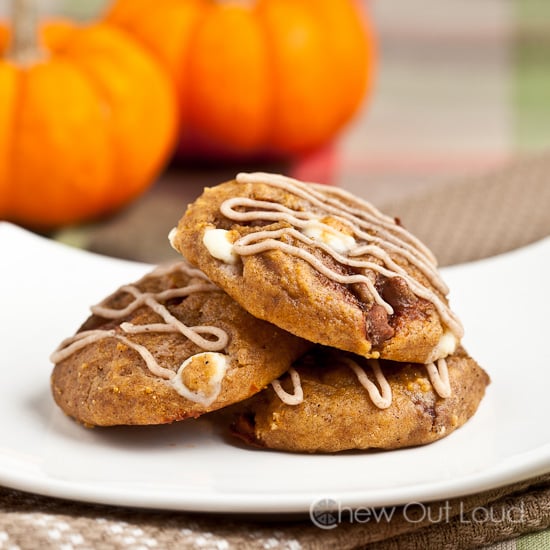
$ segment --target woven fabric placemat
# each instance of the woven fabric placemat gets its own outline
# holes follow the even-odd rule
[[[150,548],[277,549],[373,548],[378,549],[477,548],[548,528],[550,524],[550,473],[533,479],[463,498],[387,510],[377,521],[342,523],[332,530],[319,529],[306,517],[269,517],[255,518],[137,510],[69,502],[0,488],[0,549],[146,549]],[[550,155],[540,155],[514,164],[498,173],[467,182],[458,182],[406,199],[398,199],[381,206],[390,214],[397,216],[432,248],[443,265],[471,260],[504,252],[550,235]],[[101,227],[90,227],[83,238],[88,247],[100,252],[153,262],[165,259],[159,250],[167,250],[165,232],[149,231],[160,215],[168,227],[176,223],[170,216],[184,209],[185,195],[169,185]],[[112,248],[122,243],[123,251]],[[187,193],[196,193],[197,189],[187,189]]]
[[[470,261],[506,252],[525,245],[550,235],[550,154],[540,154],[511,163],[499,171],[465,181],[458,181],[409,197],[388,202],[379,206],[387,213],[399,217],[403,224],[431,248],[442,266]]]
[[[361,523],[343,523],[331,530],[323,530],[313,525],[309,519],[301,517],[279,519],[270,517],[262,520],[182,513],[150,511],[80,504],[42,497],[0,488],[0,549],[40,549],[45,550],[77,548],[82,550],[187,548],[256,550],[265,549],[311,550],[368,548],[378,550],[475,548],[546,528],[550,525],[550,474],[519,483],[460,499],[386,509],[391,519]]]

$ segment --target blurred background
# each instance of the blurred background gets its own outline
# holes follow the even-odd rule
[[[275,167],[302,178],[333,183],[351,190],[379,205],[438,187],[499,170],[518,159],[550,151],[550,2],[543,0],[417,0],[413,1],[362,0],[371,17],[378,42],[378,63],[373,90],[358,113],[334,142],[320,150]],[[85,240],[102,240],[101,251],[123,256],[110,241],[119,239],[121,224],[140,219],[151,209],[152,214],[170,206],[173,189],[178,186],[182,203],[204,184],[213,184],[247,166],[186,167],[174,162],[148,192],[124,211],[96,226],[93,234],[78,227],[64,228],[56,232],[59,239],[80,244]],[[86,21],[98,17],[111,4],[106,0],[42,0],[39,6],[42,14],[59,14]],[[132,251],[138,259],[155,260],[144,251]],[[8,14],[8,1],[0,0],[0,15]]]
[[[550,3],[544,0],[421,0],[409,1],[363,0],[372,17],[379,42],[379,60],[375,87],[372,95],[359,115],[347,128],[336,147],[342,169],[335,176],[347,186],[368,188],[374,201],[397,192],[415,192],[418,188],[484,171],[504,163],[513,156],[550,147]],[[94,19],[110,5],[109,0],[41,0],[39,7],[43,14],[63,15],[83,20]],[[0,16],[9,14],[8,0],[0,0]]]

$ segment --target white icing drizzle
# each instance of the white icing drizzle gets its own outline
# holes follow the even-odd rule
[[[293,386],[293,394],[288,393],[283,389],[279,380],[275,380],[270,383],[273,389],[282,402],[288,405],[297,405],[303,402],[303,391],[299,374],[294,368],[291,368],[287,371],[290,375]]]
[[[272,231],[260,231],[249,234],[237,240],[233,248],[238,254],[249,255],[277,249],[304,260],[312,265],[321,273],[335,281],[343,284],[364,283],[371,293],[376,303],[382,305],[389,314],[394,313],[391,305],[384,301],[377,291],[371,279],[365,275],[360,274],[348,275],[342,275],[332,270],[316,258],[313,254],[302,248],[276,240],[286,235],[290,235],[300,241],[311,244],[328,252],[336,259],[348,265],[355,265],[360,263],[364,266],[383,270],[383,268],[371,262],[360,262],[346,258],[332,249],[323,242],[314,241],[297,230],[288,228]]]
[[[340,360],[354,372],[359,383],[365,388],[372,402],[378,408],[383,409],[390,408],[392,401],[392,392],[391,387],[377,359],[368,359],[367,363],[373,371],[377,385],[370,380],[362,367],[350,357],[342,357]],[[431,363],[425,365],[434,390],[442,398],[450,398],[451,390],[446,359],[438,359],[437,364]],[[292,367],[289,371],[294,389],[294,394],[289,394],[283,389],[279,380],[275,380],[271,384],[275,392],[284,404],[291,405],[296,405],[303,402],[303,392],[299,373]]]
[[[183,296],[196,292],[212,290],[212,285],[206,284],[191,285],[181,289],[174,289],[154,294],[141,292],[137,287],[129,285],[121,287],[121,291],[126,292],[134,296],[135,300],[125,310],[114,310],[95,306],[91,308],[93,313],[102,317],[113,319],[122,318],[142,305],[146,305],[153,311],[163,318],[167,326],[172,327],[175,332],[179,332],[201,348],[211,351],[222,349],[227,345],[228,337],[224,331],[216,327],[188,327],[171,314],[166,307],[157,301]],[[206,332],[218,339],[213,341],[202,338],[200,334]],[[123,330],[133,327],[132,323],[123,323]],[[138,325],[143,331],[143,327],[150,327],[150,325]],[[119,311],[126,312],[120,315]]]
[[[353,238],[358,242],[343,254],[322,240],[307,235],[307,229],[312,222],[323,224],[320,214],[295,210],[274,202],[243,197],[234,197],[225,201],[219,209],[223,215],[236,222],[264,221],[289,223],[290,227],[274,230],[263,230],[248,234],[236,240],[233,245],[233,253],[244,256],[277,249],[302,259],[324,275],[341,284],[364,283],[373,299],[391,315],[394,308],[381,297],[368,273],[374,271],[386,277],[401,277],[416,296],[433,303],[443,323],[459,340],[463,334],[463,328],[459,320],[437,293],[414,278],[391,258],[390,253],[400,255],[422,272],[434,288],[446,296],[448,289],[438,272],[435,258],[423,243],[370,204],[340,189],[314,184],[306,184],[294,179],[279,175],[261,173],[237,174],[237,181],[244,183],[261,183],[282,189],[307,201],[338,222],[350,232],[348,244]],[[358,271],[352,275],[343,275],[329,268],[314,255],[301,247],[283,241],[289,237],[325,252],[333,257],[336,262],[354,268]],[[324,223],[327,233],[339,233],[344,238],[349,236]],[[378,259],[382,264],[356,258],[367,254]]]
[[[50,360],[56,364],[89,345],[104,339],[111,338],[115,339],[137,352],[143,360],[151,373],[160,378],[167,380],[178,393],[189,400],[208,406],[215,401],[221,390],[221,385],[227,366],[227,359],[225,355],[216,352],[223,350],[228,345],[229,337],[225,330],[212,326],[199,326],[189,327],[173,316],[161,302],[169,299],[188,296],[196,292],[217,290],[215,286],[210,282],[202,272],[182,263],[167,266],[162,265],[133,285],[126,285],[91,309],[92,313],[106,319],[121,319],[143,306],[147,306],[161,317],[165,323],[153,323],[142,325],[125,322],[120,324],[120,330],[126,334],[139,334],[151,332],[166,333],[179,333],[205,351],[190,357],[181,365],[177,373],[160,365],[148,348],[128,338],[115,329],[99,329],[83,331],[62,341],[58,348],[51,354]],[[211,355],[216,367],[214,375],[210,380],[211,391],[208,395],[203,392],[194,392],[185,386],[180,375],[195,357]],[[202,282],[191,284],[181,288],[169,289],[153,293],[140,291],[137,285],[149,278],[169,275],[179,270],[189,277],[201,278]],[[134,298],[125,308],[114,309],[105,305],[117,292],[126,292]],[[201,335],[207,335],[215,339],[206,339]],[[223,357],[223,368],[218,365]]]
[[[59,363],[76,352],[90,344],[95,342],[102,338],[115,337],[116,333],[114,329],[110,330],[94,330],[82,331],[69,338],[64,339],[50,357],[50,361],[54,363]]]
[[[249,174],[241,173],[236,176],[237,181],[252,183],[256,182],[266,183],[286,190],[304,199],[332,215],[335,219],[348,220],[362,228],[371,229],[377,229],[389,241],[397,245],[401,253],[403,249],[407,250],[415,256],[424,257],[428,263],[437,266],[436,260],[431,251],[418,239],[402,227],[396,224],[394,219],[382,213],[371,204],[339,188],[310,183],[303,183],[298,180],[280,175],[257,172]],[[382,240],[367,233],[364,239],[376,242]],[[350,206],[346,201],[359,207]],[[328,196],[332,194],[335,198]]]
[[[452,394],[447,364],[445,357],[437,360],[437,366],[434,362],[426,364],[426,368],[431,382],[438,395],[443,398],[448,398]]]
[[[359,382],[367,391],[371,400],[375,406],[381,409],[386,409],[392,404],[392,393],[391,388],[387,380],[380,367],[379,362],[375,359],[368,360],[367,363],[374,373],[376,381],[379,385],[380,389],[370,380],[364,370],[354,361],[350,358],[345,357],[344,361],[349,368],[354,372]]]

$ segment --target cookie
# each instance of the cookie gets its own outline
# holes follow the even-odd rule
[[[287,370],[290,366],[310,345],[306,342],[266,322],[254,318],[208,280],[204,274],[182,261],[172,266],[158,268],[134,284],[124,286],[91,310],[92,314],[75,335],[64,341],[51,357],[55,365],[51,378],[52,391],[56,402],[67,415],[88,426],[163,424],[199,415],[242,400],[256,393]]]
[[[365,357],[424,363],[446,356],[455,350],[462,335],[462,326],[446,301],[448,290],[437,269],[436,260],[428,249],[395,220],[381,213],[370,204],[336,187],[304,183],[279,175],[256,173],[238,175],[236,180],[208,189],[190,206],[170,236],[171,245],[202,270],[250,313],[309,341],[352,352]]]
[[[460,348],[445,360],[429,365],[370,360],[326,348],[320,348],[306,355],[283,379],[241,405],[236,406],[237,410],[233,433],[248,443],[265,448],[297,452],[335,452],[354,449],[394,449],[431,443],[448,435],[461,426],[475,413],[484,394],[489,378],[482,368]]]

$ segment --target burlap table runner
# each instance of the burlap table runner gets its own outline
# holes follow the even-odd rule
[[[545,476],[459,499],[394,509],[391,518],[363,523],[343,523],[331,530],[316,528],[307,517],[251,518],[125,509],[68,502],[0,488],[0,549],[119,549],[178,548],[320,549],[329,548],[417,549],[472,548],[490,545],[550,527],[550,473]],[[405,224],[429,244],[444,264],[466,261],[510,250],[550,234],[550,154],[518,162],[497,173],[473,181],[453,183],[420,195],[382,205],[388,213],[399,216]],[[147,198],[109,222],[79,234],[79,239],[94,250],[149,261],[161,261],[167,249],[164,230],[153,229],[162,218],[171,226],[183,208],[181,187],[172,187],[170,183],[160,187]],[[538,542],[522,542],[522,548],[549,548],[550,531]],[[497,548],[516,548],[514,542]],[[188,189],[186,193],[194,193],[198,189]]]

